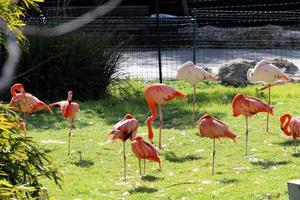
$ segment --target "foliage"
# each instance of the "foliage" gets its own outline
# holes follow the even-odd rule
[[[47,197],[45,189],[40,182],[40,177],[44,176],[54,181],[56,185],[60,185],[61,177],[60,179],[60,174],[52,163],[51,159],[45,153],[41,151],[31,139],[23,136],[25,127],[23,123],[14,112],[9,109],[6,105],[1,104],[0,107],[0,198],[3,199],[9,198],[25,199],[29,199],[32,197],[38,197],[46,195]]]
[[[51,181],[43,178],[43,182],[48,189],[50,196],[54,196],[58,199],[128,199],[132,200],[145,199],[181,199],[222,200],[226,199],[257,200],[288,200],[287,186],[286,181],[299,178],[300,154],[293,154],[293,141],[284,136],[279,126],[279,116],[287,111],[294,116],[299,116],[300,83],[289,85],[272,87],[272,106],[274,106],[274,116],[270,117],[270,130],[266,134],[266,113],[260,113],[248,119],[249,125],[249,156],[244,157],[245,137],[245,117],[232,117],[231,102],[235,94],[240,92],[267,100],[267,90],[262,94],[256,91],[257,85],[245,87],[226,87],[216,83],[206,82],[197,84],[196,95],[196,119],[205,114],[209,113],[226,123],[238,137],[236,143],[226,139],[216,141],[216,175],[211,177],[212,145],[212,140],[204,137],[199,137],[198,127],[192,128],[191,121],[193,90],[192,85],[184,81],[164,81],[164,83],[171,85],[187,94],[189,101],[176,100],[165,103],[162,107],[164,118],[162,137],[163,149],[159,151],[162,162],[162,172],[159,173],[157,163],[146,161],[146,178],[139,177],[139,166],[136,158],[131,151],[130,141],[126,142],[127,167],[128,181],[123,183],[123,170],[122,143],[116,142],[112,144],[107,143],[107,133],[112,129],[113,125],[129,112],[135,115],[140,123],[138,134],[147,139],[147,127],[144,122],[150,114],[143,92],[146,84],[141,81],[129,80],[128,93],[120,94],[116,88],[111,90],[112,94],[107,98],[96,101],[81,103],[81,110],[78,115],[77,128],[73,133],[71,156],[67,156],[68,121],[63,121],[60,115],[49,116],[43,114],[30,117],[30,124],[35,124],[30,134],[37,142],[43,144],[54,158],[60,163],[64,176],[63,190],[58,189]],[[157,145],[159,128],[158,118],[153,122],[154,132],[154,145]],[[51,130],[42,128],[50,124]],[[78,151],[82,152],[82,160],[79,155]],[[80,163],[93,163],[86,166]],[[299,151],[300,141],[297,141]]]
[[[19,41],[20,40],[24,40],[25,38],[20,29],[21,27],[25,26],[24,21],[23,23],[22,19],[25,15],[27,9],[34,8],[34,9],[39,11],[39,8],[37,3],[42,2],[44,1],[42,0],[23,0],[19,1],[15,0],[0,0],[0,20],[4,20],[9,30],[15,33]],[[2,33],[1,27],[0,30],[0,44],[3,44],[4,40],[4,36]]]
[[[112,36],[106,35],[96,35],[81,33],[72,33],[72,34],[56,37],[29,37],[29,50],[24,52],[18,66],[14,82],[22,82],[28,92],[29,91],[34,94],[38,94],[39,98],[48,100],[66,98],[67,90],[73,90],[74,94],[74,99],[89,100],[94,100],[107,95],[107,88],[110,83],[117,80],[120,74],[119,65],[122,60],[122,54],[119,49],[122,43],[115,40]]]

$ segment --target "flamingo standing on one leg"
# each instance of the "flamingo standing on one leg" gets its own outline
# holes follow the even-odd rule
[[[206,114],[199,119],[199,130],[201,135],[207,137],[212,138],[213,140],[213,152],[212,171],[212,175],[214,175],[215,152],[215,141],[216,137],[218,139],[222,137],[226,137],[232,139],[234,142],[236,137],[236,136],[229,128],[229,127],[219,120],[215,118],[208,114]]]
[[[125,143],[127,139],[130,139],[132,141],[135,137],[137,133],[139,123],[138,122],[133,115],[129,114],[126,114],[123,119],[113,126],[113,130],[108,134],[108,138],[113,141],[117,140],[117,139],[121,140],[122,143],[123,141],[123,150],[124,168],[124,181],[126,181],[126,160]]]
[[[289,114],[285,114],[280,117],[280,126],[282,131],[288,136],[292,136],[294,141],[294,152],[297,153],[296,144],[297,138],[300,137],[300,117],[293,117]]]
[[[162,104],[175,98],[180,98],[186,100],[188,100],[187,99],[186,95],[181,92],[178,91],[169,85],[157,83],[158,84],[152,84],[147,87],[144,92],[145,97],[152,114],[152,115],[148,117],[146,121],[148,128],[148,137],[151,143],[153,143],[153,140],[152,121],[156,119],[157,111],[154,104],[158,104],[159,110],[160,119],[159,122],[160,127],[159,134],[159,149],[163,148],[162,147],[161,142],[161,134],[163,123],[163,116],[161,106]]]
[[[67,100],[65,101],[60,101],[55,103],[49,104],[50,108],[52,108],[55,106],[60,106],[60,110],[62,115],[64,118],[65,119],[69,119],[71,123],[70,128],[68,142],[68,155],[70,155],[70,145],[71,131],[76,128],[74,121],[76,117],[76,115],[79,110],[79,104],[75,102],[72,102],[72,100],[73,92],[71,91],[68,92]]]
[[[20,111],[24,113],[24,121],[27,126],[27,119],[29,114],[36,111],[41,110],[48,110],[51,114],[52,112],[51,108],[48,105],[41,101],[36,97],[29,93],[25,92],[24,87],[21,83],[17,83],[12,86],[10,90],[12,97],[10,102],[9,105],[13,110]],[[26,135],[26,130],[25,132],[25,137]]]
[[[272,64],[272,62],[268,60],[261,60],[261,61],[257,63],[254,69],[249,69],[247,72],[247,78],[250,82],[254,83],[263,82],[267,83],[267,86],[262,88],[263,89],[269,88],[268,89],[268,103],[270,106],[271,102],[271,97],[270,95],[271,91],[271,86],[276,85],[275,81],[276,82],[280,81],[283,82],[291,82],[292,80],[276,66]],[[269,114],[267,114],[267,127],[266,129],[268,133],[269,127]]]
[[[196,83],[197,83],[204,80],[211,80],[216,81],[218,78],[215,76],[196,65],[191,61],[189,61],[178,67],[176,76],[178,79],[185,80],[193,84],[193,105],[192,120],[192,124],[194,128],[195,118],[195,107],[196,95],[195,97],[196,91]]]
[[[245,116],[246,122],[246,133],[245,131],[246,137],[245,151],[246,157],[248,154],[248,117],[250,117],[257,113],[261,112],[265,112],[270,114],[273,115],[273,109],[268,104],[263,101],[259,99],[254,97],[246,96],[240,93],[238,93],[234,98],[232,102],[232,106],[233,116],[236,117],[240,115],[241,114]]]
[[[153,145],[145,141],[144,141],[142,137],[138,136],[139,137],[135,137],[131,143],[131,147],[133,152],[136,156],[138,158],[139,164],[139,171],[141,176],[141,165],[140,160],[143,159],[144,161],[144,175],[145,173],[145,160],[151,160],[156,162],[160,165],[159,166],[161,172],[161,164],[158,152]]]

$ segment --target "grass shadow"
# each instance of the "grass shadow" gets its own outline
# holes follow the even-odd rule
[[[141,180],[150,182],[154,182],[162,179],[163,178],[159,178],[155,176],[151,175],[145,175],[141,177]]]
[[[300,153],[293,153],[292,156],[296,158],[300,158]]]
[[[284,147],[289,146],[294,146],[296,143],[297,146],[300,145],[300,140],[295,141],[293,140],[285,140],[285,141],[277,143],[275,143],[281,146],[286,146]]]
[[[140,186],[138,187],[137,187],[133,189],[129,190],[129,193],[153,193],[158,191],[158,189],[154,188],[149,188],[144,186]]]
[[[221,184],[230,184],[239,182],[239,180],[235,178],[225,178],[219,181]]]
[[[78,167],[79,167],[87,168],[93,166],[95,163],[93,161],[89,160],[81,160],[77,162],[72,163]]]
[[[263,168],[264,169],[268,169],[272,167],[283,165],[286,165],[292,162],[288,161],[277,161],[261,160],[257,160],[259,161],[254,161],[250,163],[255,166],[259,166]]]
[[[170,151],[169,151],[164,154],[166,160],[170,162],[178,163],[182,163],[188,161],[192,161],[202,159],[202,157],[198,156],[191,155],[187,155],[180,157],[177,156],[174,152]]]

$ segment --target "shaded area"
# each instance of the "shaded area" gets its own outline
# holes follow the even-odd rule
[[[164,187],[166,188],[175,187],[181,185],[197,184],[202,184],[202,182],[198,181],[187,181],[183,182],[172,184],[168,186]]]
[[[94,165],[94,162],[90,160],[81,160],[77,162],[72,163],[75,165],[79,167],[84,167],[85,168],[90,167]]]
[[[141,177],[141,180],[145,181],[152,182],[158,181],[163,179],[164,178],[160,178],[152,175],[145,175]]]
[[[261,160],[257,160],[259,161],[254,161],[250,163],[255,166],[259,166],[263,168],[264,169],[268,169],[275,166],[286,165],[292,162],[288,161],[277,161]]]
[[[298,158],[300,158],[300,153],[293,153],[292,156]]]
[[[170,162],[181,163],[188,161],[192,161],[202,159],[202,157],[193,155],[187,155],[180,157],[177,156],[174,152],[170,151],[169,151],[164,154],[166,160]]]
[[[296,143],[297,146],[300,145],[300,140],[295,141],[293,140],[285,140],[285,141],[277,143],[274,143],[279,145],[282,146],[294,146]]]
[[[78,162],[74,162],[73,164],[79,167],[83,167],[85,168],[93,166],[95,164],[94,162],[90,160],[86,160],[82,159],[82,152],[80,151],[78,151],[79,156],[79,160]]]
[[[129,190],[129,193],[153,193],[158,191],[158,189],[154,188],[149,188],[144,186],[140,186],[138,187],[137,187],[133,189]]]
[[[230,184],[239,182],[239,180],[235,178],[225,178],[219,181],[221,184]]]

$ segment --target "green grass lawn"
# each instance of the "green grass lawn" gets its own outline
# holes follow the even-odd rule
[[[191,124],[192,108],[192,88],[190,84],[182,81],[168,81],[167,83],[188,94],[189,102],[185,102],[178,100],[166,103],[163,107],[165,120],[162,139],[163,149],[159,151],[163,170],[159,173],[157,163],[147,161],[146,176],[139,178],[138,164],[137,160],[131,151],[130,142],[126,142],[128,171],[128,182],[123,181],[123,169],[122,146],[120,142],[106,144],[106,138],[113,125],[117,122],[127,113],[133,113],[140,122],[138,134],[147,138],[147,128],[144,123],[150,112],[144,98],[143,91],[146,84],[136,81],[132,81],[125,92],[117,87],[111,87],[112,96],[100,101],[80,103],[81,109],[78,116],[77,127],[71,139],[71,156],[67,156],[68,122],[63,120],[57,110],[54,116],[50,116],[45,113],[31,115],[29,120],[30,126],[29,134],[54,159],[64,177],[61,190],[50,180],[41,179],[53,198],[66,200],[71,199],[83,200],[94,199],[211,199],[219,200],[278,199],[288,199],[287,188],[287,180],[299,178],[300,174],[300,154],[293,155],[292,141],[284,136],[279,127],[279,116],[288,111],[292,116],[300,115],[300,84],[272,87],[272,103],[275,115],[270,118],[270,131],[266,133],[266,113],[261,113],[249,119],[249,156],[244,156],[245,136],[245,119],[241,116],[233,119],[231,108],[231,100],[237,92],[259,97],[266,100],[267,94],[262,94],[255,89],[260,86],[252,86],[244,88],[233,88],[210,83],[202,83],[197,85],[197,98],[196,113],[197,119],[204,114],[208,113],[221,120],[229,126],[238,137],[237,142],[225,139],[216,142],[216,175],[211,177],[212,145],[212,139],[200,137],[198,127],[192,128]],[[158,140],[158,119],[153,123],[155,135],[154,140],[156,145]]]

